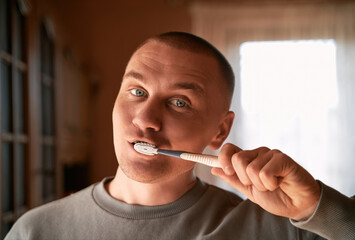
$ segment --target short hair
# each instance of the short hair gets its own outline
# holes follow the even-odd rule
[[[229,98],[229,105],[233,95],[235,80],[234,72],[229,62],[219,50],[210,43],[204,39],[192,34],[184,32],[167,32],[155,36],[148,39],[139,46],[137,50],[147,43],[155,40],[176,48],[193,52],[199,53],[206,54],[213,57],[217,62],[223,79],[225,80],[226,86],[228,88]]]

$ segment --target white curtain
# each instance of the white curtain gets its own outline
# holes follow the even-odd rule
[[[292,157],[302,165],[318,179],[348,195],[355,195],[355,108],[352,106],[355,102],[355,42],[355,3],[347,2],[345,3],[293,4],[285,4],[233,5],[209,4],[197,3],[190,8],[193,18],[193,32],[209,41],[225,54],[233,66],[236,77],[236,87],[232,105],[232,109],[237,114],[230,136],[227,141],[238,145],[243,148],[251,146],[245,142],[247,119],[241,106],[240,65],[240,54],[239,50],[242,43],[250,41],[305,40],[316,39],[334,39],[336,43],[336,57],[338,104],[332,111],[327,114],[327,131],[322,134],[322,146],[315,140],[306,142],[302,137],[295,140],[296,136],[289,134],[286,138],[292,139]],[[208,168],[199,166],[196,169],[196,174],[206,181],[230,189],[219,180],[211,176]],[[283,146],[269,146],[273,148],[279,148]],[[286,146],[283,150],[288,154]],[[268,145],[267,141],[263,145]]]

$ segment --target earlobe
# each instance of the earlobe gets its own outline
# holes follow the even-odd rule
[[[223,119],[221,121],[218,127],[218,131],[217,134],[213,137],[211,141],[208,145],[212,150],[217,150],[223,143],[228,136],[232,126],[234,119],[235,115],[234,112],[230,111],[228,111],[225,115]]]

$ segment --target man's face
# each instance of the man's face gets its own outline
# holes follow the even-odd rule
[[[134,150],[133,144],[138,141],[148,142],[162,149],[181,150],[200,153],[211,141],[218,133],[222,117],[228,109],[226,109],[226,95],[224,83],[221,78],[217,62],[210,56],[178,49],[157,41],[153,41],[146,44],[136,51],[129,61],[113,111],[113,122],[115,151],[121,170],[130,178],[137,181],[150,183],[168,179],[192,170],[194,163],[179,159],[158,155],[151,156],[140,154]]]

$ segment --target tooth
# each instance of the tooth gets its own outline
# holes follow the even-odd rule
[[[144,145],[148,145],[148,146],[156,148],[156,146],[150,143],[142,141],[138,141],[134,143],[138,143]]]

